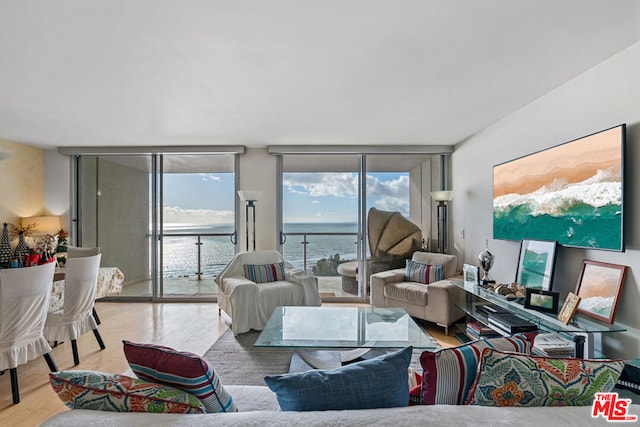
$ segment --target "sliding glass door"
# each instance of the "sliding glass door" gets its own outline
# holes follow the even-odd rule
[[[235,253],[235,211],[234,207],[235,189],[234,156],[180,154],[182,155],[163,155],[161,165],[161,203],[162,207],[161,222],[161,283],[159,295],[166,298],[187,297],[195,298],[212,297],[217,296],[217,288],[213,279],[229,262]]]
[[[159,154],[141,155],[79,155],[76,162],[76,196],[73,237],[74,244],[86,247],[100,247],[103,256],[101,265],[118,267],[124,273],[125,281],[122,293],[109,299],[213,299],[218,295],[214,278],[232,258],[236,251],[235,228],[236,155],[232,154]]]
[[[285,259],[316,277],[323,300],[366,300],[368,296],[368,280],[371,270],[384,263],[372,263],[370,247],[378,242],[371,242],[368,232],[368,216],[371,208],[400,214],[408,224],[407,228],[417,230],[411,237],[411,248],[427,248],[432,234],[432,204],[429,192],[440,185],[439,172],[440,155],[418,154],[322,154],[286,154],[281,157],[282,247]],[[405,254],[396,255],[396,248],[391,248],[389,255],[394,261],[404,261]],[[380,236],[373,223],[372,235]],[[392,234],[396,231],[387,227],[386,232]]]
[[[284,156],[282,180],[283,253],[285,260],[317,277],[320,294],[324,299],[354,297],[358,297],[360,292],[357,285],[356,272],[359,259],[358,255],[359,205],[359,157],[355,155],[348,156],[329,155],[325,156]],[[349,276],[345,273],[349,266]]]
[[[153,291],[151,278],[153,274],[151,258],[153,240],[150,237],[152,210],[152,176],[153,155],[95,156],[87,155],[78,157],[76,165],[77,200],[74,218],[74,244],[86,247],[100,247],[102,255],[101,266],[118,267],[123,273],[127,284],[122,295],[136,297],[150,297]]]

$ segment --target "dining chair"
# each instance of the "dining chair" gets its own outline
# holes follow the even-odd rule
[[[50,341],[60,341],[71,340],[73,355],[75,365],[79,365],[79,359],[77,345],[77,338],[92,330],[101,349],[106,348],[99,332],[97,323],[92,313],[95,299],[101,254],[88,257],[72,258],[67,261],[66,266],[65,284],[63,310],[48,314],[44,327],[44,337]]]
[[[72,258],[76,258],[93,256],[101,253],[100,247],[92,247],[86,248],[82,247],[70,246],[67,249],[67,259]],[[92,313],[98,325],[102,322],[100,320],[97,312],[94,307],[92,310]]]
[[[99,247],[84,248],[84,247],[69,246],[67,249],[67,258],[72,258],[87,257],[96,255],[101,253]]]
[[[51,348],[43,334],[51,293],[55,263],[49,263],[44,265],[24,268],[4,269],[0,270],[0,371],[9,369],[10,373],[13,403],[20,403],[17,371],[17,367],[39,356],[43,356],[51,372],[56,372],[58,369],[51,354]]]

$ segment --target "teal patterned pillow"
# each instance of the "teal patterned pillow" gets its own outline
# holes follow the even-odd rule
[[[592,404],[596,393],[611,392],[624,366],[624,360],[587,360],[571,358],[553,358],[498,351],[491,349],[483,349],[478,377],[470,393],[469,403],[474,405],[489,406],[526,406],[530,407],[549,406],[588,406]]]
[[[117,374],[112,375],[100,372],[75,370],[50,373],[50,381],[53,389],[65,405],[72,409],[87,409],[118,412],[184,413],[206,413],[203,405],[195,396],[175,388]]]

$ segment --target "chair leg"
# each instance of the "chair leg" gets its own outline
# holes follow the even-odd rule
[[[19,392],[18,379],[17,372],[17,368],[11,368],[10,370],[11,386],[12,391],[13,403],[16,404],[20,402]]]
[[[101,349],[105,349],[106,348],[98,329],[94,329],[93,332],[99,345]]]
[[[100,319],[97,312],[94,306],[92,313],[95,320],[98,325],[102,324],[101,323]]]
[[[72,348],[74,363],[76,366],[80,363],[79,360],[77,344],[77,340],[73,339],[72,341],[71,339]]]
[[[43,355],[43,356],[50,370],[50,372],[57,372],[58,370],[56,363],[51,354],[52,353],[47,353]]]

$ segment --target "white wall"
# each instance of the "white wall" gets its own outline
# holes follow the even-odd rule
[[[561,292],[561,300],[570,291],[574,291],[582,260],[588,259],[627,265],[629,269],[617,314],[616,321],[629,327],[629,332],[609,334],[604,338],[603,349],[608,356],[634,358],[640,353],[640,286],[638,280],[640,273],[640,228],[635,224],[640,211],[640,197],[635,189],[640,188],[640,175],[637,171],[640,163],[640,62],[640,42],[634,45],[456,146],[452,159],[452,181],[456,196],[453,202],[453,234],[457,253],[465,262],[478,265],[477,256],[484,248],[485,239],[489,238],[489,248],[496,258],[491,274],[498,282],[510,283],[514,280],[520,243],[492,239],[492,167],[497,164],[623,123],[627,123],[626,180],[626,253],[569,248],[559,248],[554,290]]]
[[[44,200],[45,209],[49,214],[63,217],[63,229],[68,232],[71,228],[70,217],[71,195],[70,184],[71,164],[71,158],[67,155],[59,154],[56,149],[48,149],[44,151]]]
[[[239,174],[240,178],[239,189],[243,190],[262,191],[262,196],[256,203],[255,213],[256,217],[256,250],[276,249],[277,245],[277,231],[274,226],[276,222],[276,157],[268,154],[267,147],[261,148],[247,148],[245,155],[240,156]],[[238,207],[240,215],[240,227],[238,237],[239,250],[245,250],[245,205],[242,201]]]

